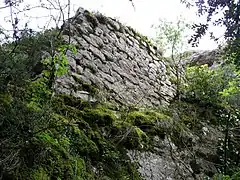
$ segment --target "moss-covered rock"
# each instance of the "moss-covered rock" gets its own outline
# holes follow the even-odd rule
[[[4,169],[4,178],[13,180],[32,179],[65,179],[63,180],[77,179],[81,180],[108,179],[125,180],[129,179],[140,180],[142,178],[138,171],[138,165],[132,162],[127,154],[128,150],[137,150],[143,152],[154,151],[155,143],[154,138],[164,139],[166,135],[179,147],[184,147],[192,136],[191,130],[199,130],[198,123],[200,119],[195,119],[196,112],[202,113],[201,108],[191,104],[183,103],[176,104],[167,109],[152,109],[122,108],[116,107],[112,104],[93,104],[84,101],[78,98],[67,95],[55,95],[46,105],[46,109],[34,109],[27,106],[23,103],[18,104],[14,101],[14,97],[10,96],[12,100],[7,103],[5,99],[10,99],[3,97],[0,103],[2,110],[1,118],[4,119],[10,118],[12,123],[3,125],[11,131],[9,135],[16,134],[13,144],[19,141],[22,143],[16,148],[17,158],[13,160],[21,162],[17,166],[10,170]],[[174,114],[176,110],[180,111],[177,116]],[[18,120],[22,118],[21,122]]]

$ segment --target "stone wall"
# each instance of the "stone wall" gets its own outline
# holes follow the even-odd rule
[[[81,8],[79,8],[75,16],[70,19],[70,23],[65,25],[63,33],[65,41],[70,42],[77,46],[77,54],[73,54],[68,51],[70,70],[69,75],[58,79],[56,82],[56,90],[61,93],[67,93],[88,100],[104,100],[113,101],[121,104],[154,106],[163,104],[167,102],[173,97],[175,92],[173,86],[169,80],[169,74],[170,68],[167,63],[162,60],[161,53],[148,41],[146,37],[142,36],[131,28],[123,25],[117,21],[97,13],[94,14]],[[71,38],[69,40],[69,34]]]
[[[74,17],[70,19],[69,23],[64,26],[63,36],[66,42],[70,42],[77,47],[77,54],[68,51],[69,63],[70,69],[68,75],[57,79],[55,86],[57,92],[68,94],[90,101],[111,101],[126,105],[140,105],[155,106],[167,103],[174,97],[175,91],[174,85],[169,81],[171,74],[170,64],[164,61],[157,49],[144,37],[131,28],[125,26],[113,19],[104,16],[100,14],[93,14],[85,10],[80,8]],[[156,141],[155,146],[152,152],[141,152],[134,150],[128,151],[128,155],[132,161],[137,161],[140,166],[139,171],[145,179],[159,180],[163,179],[167,179],[171,180],[176,179],[195,179],[199,180],[207,178],[206,174],[210,176],[216,173],[217,169],[212,162],[216,155],[216,150],[218,139],[221,135],[211,126],[204,125],[203,129],[199,131],[197,135],[189,134],[192,143],[189,147],[181,148],[177,147],[170,138],[160,139],[156,136]],[[216,60],[215,56],[218,52],[203,51],[205,52],[196,52],[191,56],[186,59],[184,63],[190,65],[198,65],[207,64],[212,67]]]

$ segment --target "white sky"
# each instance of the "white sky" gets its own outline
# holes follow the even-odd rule
[[[202,21],[195,15],[195,9],[186,9],[184,5],[180,3],[180,0],[133,0],[135,8],[133,8],[132,4],[127,0],[71,0],[72,5],[71,17],[74,13],[80,6],[88,10],[98,11],[106,15],[111,17],[115,17],[123,23],[133,27],[144,35],[151,37],[154,37],[155,33],[151,26],[158,23],[159,18],[163,19],[163,18],[169,21],[173,21],[181,15],[189,22],[198,22]],[[217,47],[217,44],[211,40],[206,35],[200,42],[198,49],[204,50],[209,49],[213,49]],[[0,12],[0,23],[4,28],[11,29],[11,23],[7,24],[4,21],[4,16],[9,15],[9,9],[2,9]],[[45,11],[42,9],[36,9],[29,11],[27,15],[32,16],[49,16],[49,11]],[[47,18],[32,19],[30,26],[34,28],[38,26],[42,27],[46,22],[49,17]],[[35,5],[39,4],[39,0],[23,0],[26,4],[31,3],[29,4]],[[219,28],[212,28],[213,31],[219,35],[223,33],[223,29]],[[63,5],[68,0],[60,0]],[[1,1],[0,7],[4,6],[3,0]]]

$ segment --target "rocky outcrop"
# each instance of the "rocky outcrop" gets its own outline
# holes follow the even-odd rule
[[[100,14],[94,14],[81,8],[80,7],[75,16],[69,20],[70,24],[66,24],[63,32],[64,40],[69,41],[77,47],[77,55],[68,51],[70,70],[69,75],[59,78],[56,82],[56,90],[60,93],[70,94],[76,97],[82,98],[86,100],[95,101],[105,100],[130,105],[142,105],[153,106],[167,103],[174,95],[175,91],[173,86],[169,80],[168,72],[171,71],[167,63],[162,60],[160,52],[148,41],[146,37],[142,36],[131,28],[125,26],[113,19],[104,16]]]
[[[221,53],[219,49],[217,49],[213,50],[197,51],[190,53],[193,55],[191,55],[187,58],[184,60],[184,64],[189,64],[187,65],[193,66],[198,65],[198,66],[206,64],[210,67],[215,67],[222,63],[221,58]]]
[[[217,149],[219,138],[223,138],[223,134],[218,130],[214,127],[204,124],[202,128],[197,132],[199,133],[193,132],[189,137],[189,142],[182,147],[177,144],[170,138],[166,136],[164,140],[157,137],[155,139],[155,146],[152,152],[141,152],[134,150],[127,152],[132,161],[137,161],[140,166],[139,170],[142,175],[145,179],[158,180],[166,180],[164,179],[173,180],[183,179],[186,180],[198,180],[207,179],[213,175],[218,172],[216,161],[219,158],[217,154]],[[182,137],[179,137],[179,141]]]

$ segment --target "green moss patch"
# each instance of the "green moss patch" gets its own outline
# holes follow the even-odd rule
[[[2,106],[6,113],[12,110],[10,107],[18,109],[17,113],[24,115],[28,114],[30,118],[27,125],[26,116],[21,125],[22,130],[17,132],[22,139],[16,136],[16,140],[23,142],[23,145],[18,147],[22,164],[12,170],[5,173],[4,177],[14,177],[11,179],[62,179],[66,180],[75,179],[116,179],[120,180],[131,179],[141,180],[142,178],[138,171],[138,166],[131,161],[127,155],[127,150],[152,151],[154,148],[154,137],[164,138],[166,134],[170,135],[174,142],[181,143],[177,140],[182,132],[185,132],[187,122],[173,123],[173,115],[171,111],[155,110],[148,109],[142,110],[133,109],[133,110],[120,109],[111,104],[95,104],[93,105],[68,95],[56,95],[49,103],[48,115],[42,116],[47,112],[43,109],[39,109],[36,113],[34,109],[29,110],[23,105],[16,107],[16,103],[10,101],[10,105],[6,106]],[[12,114],[16,117],[20,118],[21,116]],[[28,126],[34,127],[28,130]],[[4,100],[1,104],[5,104]]]

